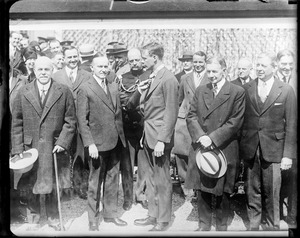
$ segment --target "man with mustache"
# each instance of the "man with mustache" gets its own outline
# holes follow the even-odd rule
[[[245,58],[241,58],[238,62],[237,67],[238,74],[238,78],[232,81],[231,82],[237,85],[241,86],[251,81],[252,80],[250,76],[250,75],[252,68],[252,63],[249,59]]]
[[[141,53],[139,49],[133,48],[128,51],[127,57],[131,70],[119,77],[119,84],[120,98],[122,106],[123,122],[124,131],[127,145],[124,149],[124,155],[120,166],[124,196],[123,210],[128,210],[132,207],[133,199],[133,170],[136,156],[138,156],[138,172],[136,194],[136,201],[141,203],[144,208],[148,207],[144,192],[145,186],[145,175],[144,162],[145,158],[142,153],[139,153],[140,149],[139,142],[143,132],[142,117],[139,111],[139,107],[137,107],[132,110],[127,110],[126,105],[130,98],[137,89],[138,84],[142,81],[148,79],[151,72],[149,71],[145,71],[143,67]]]
[[[79,87],[85,82],[89,80],[92,76],[92,74],[84,70],[78,68],[79,64],[79,54],[78,49],[73,46],[69,46],[68,48],[64,48],[63,52],[65,60],[65,67],[58,71],[53,75],[53,79],[58,82],[68,86],[71,91],[72,91],[74,100],[76,107],[76,102],[77,94]],[[73,166],[77,165],[81,168],[86,168],[87,166],[84,159],[84,150],[80,136],[78,131],[76,136],[75,136],[72,144],[71,153],[72,158],[73,162],[72,161]],[[86,190],[87,192],[87,174],[85,170],[80,168],[78,171],[76,166],[73,171],[73,174],[75,178],[75,173],[79,173],[79,177],[83,179],[75,180],[79,183],[73,184],[75,191],[81,198],[86,199],[87,197]],[[77,161],[78,156],[82,160]]]
[[[11,140],[12,148],[11,152],[12,156],[22,157],[23,152],[31,148],[36,148],[38,151],[38,160],[34,163],[33,167],[30,171],[23,173],[19,181],[15,181],[22,200],[27,206],[31,213],[36,215],[40,218],[47,214],[49,225],[58,225],[58,212],[56,192],[54,190],[55,181],[53,163],[53,153],[57,153],[58,157],[70,148],[71,143],[76,130],[75,106],[71,91],[64,85],[55,82],[52,78],[52,74],[53,66],[51,61],[48,57],[42,56],[35,61],[34,71],[37,79],[21,88],[20,89],[13,103],[12,114],[12,119]],[[71,184],[64,184],[62,181],[70,180],[68,175],[61,173],[61,188],[69,187]],[[63,158],[59,157],[58,163],[61,163]],[[46,214],[41,213],[44,206]],[[63,167],[59,167],[60,172]]]

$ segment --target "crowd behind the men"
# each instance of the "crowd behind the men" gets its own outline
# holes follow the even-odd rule
[[[142,47],[129,49],[122,42],[112,42],[107,45],[105,56],[98,53],[92,44],[83,44],[76,48],[69,39],[61,42],[53,37],[38,37],[38,41],[33,41],[17,32],[10,32],[10,52],[9,97],[11,120],[11,157],[20,156],[28,148],[38,148],[39,157],[32,170],[17,178],[11,170],[11,181],[14,215],[24,222],[34,215],[36,223],[46,216],[50,225],[58,229],[58,212],[53,175],[52,152],[60,156],[60,187],[69,191],[74,190],[80,198],[87,199],[90,231],[98,230],[100,201],[102,201],[104,222],[111,222],[120,226],[126,226],[127,222],[117,217],[118,189],[120,171],[124,197],[123,210],[130,210],[134,202],[141,203],[148,212],[148,217],[135,220],[135,225],[153,225],[152,231],[165,231],[170,224],[172,208],[172,185],[170,173],[170,162],[173,157],[186,201],[197,200],[199,223],[198,231],[209,231],[212,224],[212,211],[216,212],[216,230],[227,230],[227,222],[230,216],[230,199],[237,191],[237,184],[242,167],[247,199],[247,210],[250,223],[248,230],[279,230],[279,219],[285,219],[291,229],[296,227],[297,207],[296,102],[297,88],[294,53],[284,48],[276,54],[264,52],[258,55],[256,65],[247,58],[240,58],[237,65],[238,78],[230,80],[226,73],[226,61],[220,56],[207,56],[205,52],[185,51],[180,59],[183,71],[175,75],[163,65],[164,46],[153,42]],[[224,154],[225,159],[217,155],[216,164],[207,163],[199,165],[196,159],[199,148]],[[283,204],[287,205],[287,217],[283,217]],[[257,78],[250,78],[254,68]],[[137,183],[134,194],[133,187],[135,179]],[[137,175],[133,172],[137,164]],[[223,168],[226,173],[220,175]]]

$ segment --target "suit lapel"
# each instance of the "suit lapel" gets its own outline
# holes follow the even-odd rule
[[[105,103],[114,113],[115,111],[109,99],[106,94],[102,88],[96,81],[94,78],[93,78],[88,81],[88,82],[90,89]],[[109,88],[108,84],[107,87]]]
[[[41,108],[39,96],[37,92],[36,93],[35,85],[35,81],[26,86],[26,92],[24,93],[24,97],[28,100],[36,111],[41,118],[43,109]]]
[[[116,84],[109,83],[108,82],[107,87],[111,96],[112,103],[115,110],[117,109],[117,99],[116,101],[117,97],[118,89],[116,85]]]
[[[163,68],[163,69],[159,71],[155,78],[153,82],[151,83],[150,88],[147,94],[145,99],[149,98],[151,94],[157,86],[161,83],[161,79],[163,76],[166,70],[166,68]]]
[[[48,93],[49,93],[48,97],[46,102],[42,113],[41,122],[43,121],[45,117],[48,113],[49,111],[56,102],[61,96],[62,95],[61,88],[61,87],[52,80],[52,84]]]
[[[64,84],[66,84],[71,90],[73,87],[73,86],[67,74],[66,69],[67,66],[65,66],[61,72],[62,76],[62,79],[66,82],[61,82]]]
[[[73,85],[73,91],[74,91],[79,87],[83,80],[82,74],[82,70],[78,69],[78,70],[77,74],[76,79]]]
[[[255,80],[251,83],[249,85],[249,89],[248,89],[250,100],[255,109],[259,114],[260,112],[260,110],[258,105],[257,90],[257,79]]]
[[[12,77],[10,88],[9,90],[10,94],[11,94],[11,93],[16,86],[18,82],[20,79],[20,77],[18,76],[16,77]]]
[[[189,75],[187,76],[187,80],[186,81],[188,86],[189,86],[193,93],[195,93],[195,86],[193,72],[189,73]]]
[[[229,99],[230,95],[230,84],[227,80],[219,92],[216,98],[212,99],[210,98],[214,96],[211,89],[210,92],[207,96],[207,101],[209,101],[205,104],[211,103],[210,108],[209,106],[208,110],[204,116],[205,118],[209,115],[215,110],[223,104]],[[207,84],[210,86],[211,88],[211,84]],[[210,101],[211,100],[213,101]]]
[[[265,102],[262,110],[261,113],[262,114],[269,108],[280,95],[282,92],[281,88],[282,86],[281,82],[277,78],[275,79],[269,94]]]

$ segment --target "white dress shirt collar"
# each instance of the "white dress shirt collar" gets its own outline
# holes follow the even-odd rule
[[[73,73],[74,81],[76,79],[78,70],[78,66],[73,69],[70,68],[66,66],[65,68],[66,70],[67,76],[70,77],[70,72],[73,71]]]
[[[37,80],[36,79],[38,89],[39,91],[40,96],[42,92],[42,90],[46,91],[44,92],[47,93],[49,89],[51,84],[51,80],[47,83],[46,84],[42,84]]]
[[[220,81],[215,84],[217,85],[216,96],[218,94],[225,83],[226,81],[224,77],[220,80]]]

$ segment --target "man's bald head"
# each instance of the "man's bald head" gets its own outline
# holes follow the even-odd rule
[[[238,62],[237,67],[238,73],[238,77],[245,80],[246,79],[248,78],[250,74],[253,67],[252,64],[251,60],[247,58],[241,58]]]
[[[107,57],[105,56],[99,56],[94,58],[93,59],[91,64],[91,68],[94,74],[95,75],[99,78],[101,79],[105,79],[109,71],[109,62]]]
[[[142,59],[140,50],[136,48],[133,48],[129,50],[127,56],[130,67],[132,71],[137,71],[142,70],[143,66],[142,65]]]
[[[47,83],[51,80],[53,69],[53,65],[52,60],[45,56],[41,56],[40,58],[39,56],[35,62],[34,71],[38,81],[42,84],[46,84]]]

